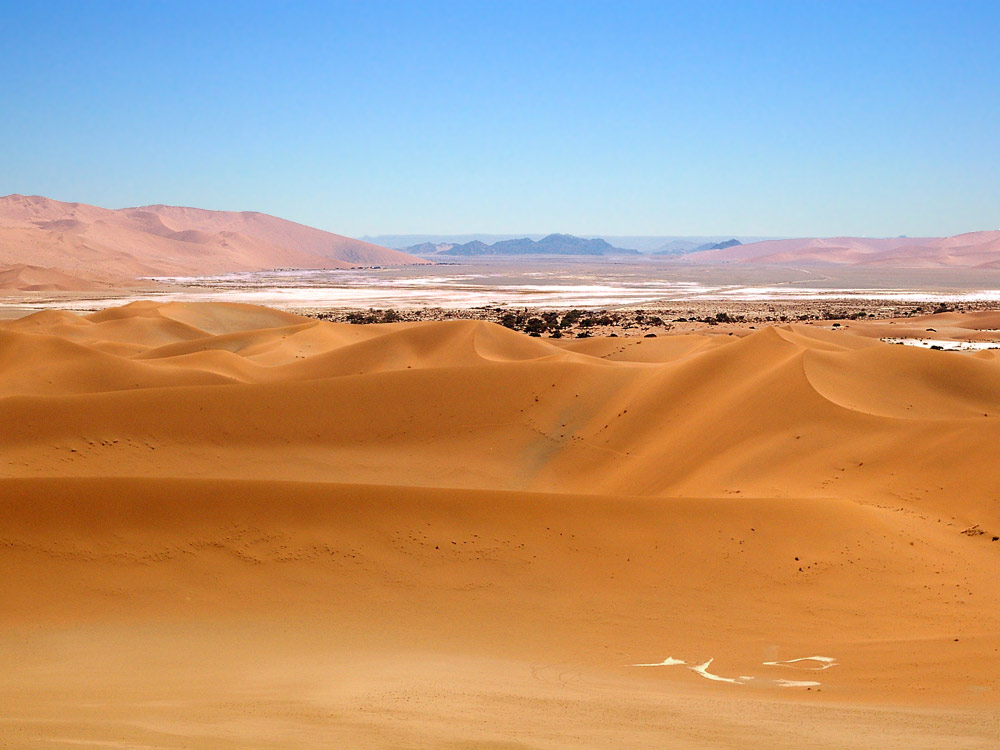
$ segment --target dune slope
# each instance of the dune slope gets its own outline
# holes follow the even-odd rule
[[[993,580],[1000,552],[1000,470],[991,456],[1000,434],[1000,363],[976,355],[896,347],[862,336],[787,325],[747,335],[572,341],[537,340],[476,320],[349,327],[247,305],[138,303],[85,316],[51,311],[0,324],[0,672],[0,744],[73,746],[114,742],[161,747],[481,746],[570,747],[795,747],[984,746],[995,739],[1000,679],[1000,596]]]

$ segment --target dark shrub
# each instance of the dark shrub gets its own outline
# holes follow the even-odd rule
[[[583,315],[583,311],[575,309],[566,313],[562,318],[560,323],[560,327],[565,328],[574,325]]]
[[[516,331],[519,327],[519,321],[516,315],[508,312],[501,316],[499,323],[503,326]]]
[[[353,312],[346,315],[346,322],[352,324],[369,324],[377,322],[376,317],[370,313]]]
[[[536,335],[544,332],[549,328],[545,321],[537,317],[532,317],[527,320],[524,327],[525,332]]]

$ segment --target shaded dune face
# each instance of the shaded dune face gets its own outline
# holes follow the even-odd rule
[[[55,690],[80,720],[62,736],[81,742],[109,737],[87,715],[86,694],[128,695],[137,707],[167,695],[185,705],[222,705],[215,721],[230,721],[251,703],[281,727],[280,710],[346,712],[372,695],[388,663],[403,694],[378,694],[388,714],[425,722],[418,738],[389,735],[399,742],[433,746],[474,736],[470,702],[487,700],[471,675],[493,687],[510,718],[516,701],[585,694],[611,716],[700,691],[742,691],[763,700],[821,686],[824,700],[995,705],[1000,689],[1000,595],[993,579],[1000,556],[1000,467],[993,457],[1000,433],[1000,361],[978,355],[891,346],[869,337],[797,326],[766,328],[742,337],[710,335],[546,341],[473,320],[350,327],[250,305],[141,303],[83,316],[51,310],[0,324],[0,635],[0,704],[40,721]],[[442,712],[466,718],[436,724],[398,697],[426,693],[433,674]],[[148,716],[122,707],[132,742],[150,745]],[[242,744],[215,725],[194,732],[207,748]],[[800,660],[817,653],[837,664],[802,677]],[[161,706],[159,719],[186,737],[182,719]],[[973,746],[991,731],[974,722],[963,727]]]

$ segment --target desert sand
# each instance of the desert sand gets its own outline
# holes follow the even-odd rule
[[[924,319],[824,328],[800,325],[629,338],[540,339],[471,319],[351,326],[248,305],[140,303],[84,315],[50,310],[0,324],[0,744],[15,748],[609,747],[986,748],[1000,743],[1000,463],[1000,359],[995,351],[949,352],[883,344],[884,330],[927,335]],[[1000,313],[943,314],[932,317],[939,337],[996,336]]]

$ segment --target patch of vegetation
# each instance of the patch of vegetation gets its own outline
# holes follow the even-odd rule
[[[530,335],[538,336],[548,330],[548,325],[542,318],[536,317],[532,317],[527,320],[524,325],[524,331]]]
[[[574,325],[583,317],[583,311],[577,309],[573,309],[564,314],[560,322],[560,327],[565,329]]]

